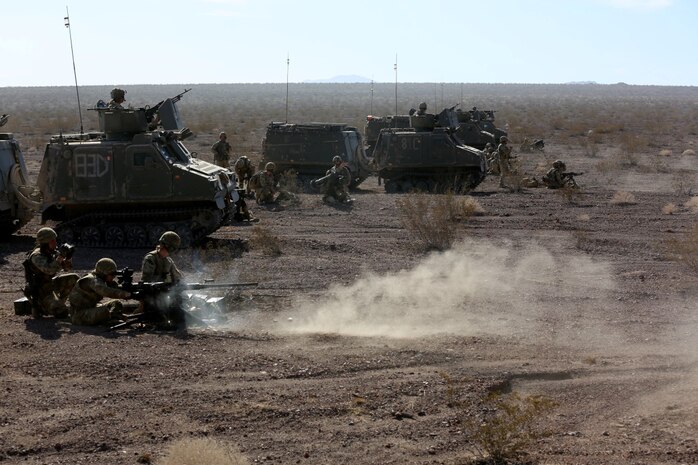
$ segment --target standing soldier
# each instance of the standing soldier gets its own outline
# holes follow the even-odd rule
[[[231,147],[227,140],[227,136],[225,132],[221,132],[219,135],[219,141],[218,141],[212,145],[211,149],[214,155],[214,163],[217,165],[225,168],[229,168],[229,163]]]
[[[102,258],[96,262],[94,270],[78,280],[70,294],[71,318],[72,323],[78,325],[99,325],[122,317],[123,303],[119,300],[113,300],[105,304],[98,304],[104,297],[115,299],[128,299],[134,297],[130,292],[120,289],[115,281],[117,273],[117,265],[111,258]]]
[[[275,165],[272,161],[265,164],[265,171],[255,175],[256,179],[255,194],[256,201],[258,204],[273,203],[275,200],[275,196],[277,192],[275,176],[274,175]]]
[[[119,110],[123,109],[123,105],[122,105],[125,101],[125,95],[126,91],[119,88],[115,88],[110,92],[111,100],[108,105],[108,109],[119,109]]]
[[[234,165],[234,170],[237,178],[238,184],[238,189],[244,189],[249,182],[250,178],[254,175],[254,167],[248,157],[243,155],[237,159]]]
[[[32,317],[39,318],[45,315],[52,315],[59,318],[66,317],[69,313],[65,302],[69,294],[79,277],[77,274],[72,273],[56,276],[60,270],[66,271],[72,268],[72,259],[65,254],[57,252],[57,234],[52,228],[44,227],[39,230],[36,235],[36,246],[24,262],[25,274],[27,281],[25,288],[25,294],[32,304]]]
[[[177,250],[181,243],[181,239],[179,235],[172,231],[168,231],[162,234],[155,249],[147,254],[143,259],[142,268],[142,281],[147,282],[157,282],[178,283],[182,278],[182,273],[179,271],[170,255]]]
[[[509,139],[505,136],[500,137],[500,143],[497,149],[498,161],[500,173],[500,183],[499,187],[506,187],[505,182],[505,178],[508,178],[511,174],[511,168],[510,161],[512,148],[507,144]]]

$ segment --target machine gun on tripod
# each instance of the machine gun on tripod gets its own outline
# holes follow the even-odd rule
[[[187,300],[184,295],[188,291],[195,291],[209,289],[232,289],[258,286],[257,282],[243,283],[197,283],[133,282],[133,269],[125,268],[117,272],[117,280],[119,287],[132,293],[132,298],[141,302],[140,311],[131,315],[123,322],[110,327],[108,331],[113,331],[131,326],[138,323],[150,324],[159,329],[168,330],[173,330],[184,326],[187,322],[207,326],[206,322],[191,312],[187,305]]]

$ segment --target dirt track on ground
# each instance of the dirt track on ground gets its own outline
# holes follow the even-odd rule
[[[236,445],[249,460],[263,463],[354,464],[402,463],[453,464],[467,460],[473,449],[466,419],[481,412],[480,398],[493,391],[548,395],[558,405],[543,421],[553,434],[530,447],[530,459],[549,464],[677,464],[698,462],[697,427],[698,423],[696,337],[697,275],[667,256],[666,243],[692,231],[696,213],[681,205],[691,197],[671,189],[673,172],[599,172],[599,161],[611,155],[611,148],[592,158],[551,142],[544,153],[519,155],[528,173],[555,158],[565,158],[569,169],[585,172],[580,193],[570,200],[549,189],[502,190],[491,177],[471,194],[486,212],[460,224],[462,241],[447,253],[429,254],[418,248],[402,225],[395,202],[402,195],[386,195],[373,177],[360,187],[350,208],[323,205],[318,196],[303,194],[299,205],[254,209],[261,226],[279,237],[282,254],[274,257],[240,246],[253,235],[253,226],[229,226],[215,233],[215,252],[199,249],[180,252],[176,259],[189,277],[260,282],[231,305],[228,322],[220,327],[161,334],[131,330],[114,334],[50,319],[38,320],[13,315],[12,303],[23,283],[21,260],[33,244],[36,220],[0,247],[0,462],[35,464],[119,464],[157,461],[170,442],[204,436]],[[146,250],[81,249],[74,260],[77,271],[86,272],[100,256],[113,256],[119,266],[138,267]],[[667,159],[695,178],[695,156]],[[636,203],[628,205],[610,203],[616,191],[632,192]],[[672,215],[661,212],[668,203],[678,205]]]

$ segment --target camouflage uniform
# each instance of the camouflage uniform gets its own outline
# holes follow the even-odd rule
[[[237,179],[239,189],[245,189],[246,180],[249,185],[249,180],[254,174],[254,167],[250,161],[246,156],[242,156],[237,159],[234,165],[234,169]]]
[[[157,248],[145,255],[142,265],[142,280],[145,282],[159,282],[178,283],[182,278],[182,274],[175,264],[171,257],[161,257]]]
[[[328,201],[331,197],[340,202],[347,202],[350,198],[348,188],[351,179],[351,175],[349,170],[345,164],[341,162],[341,164],[332,166],[326,173],[326,177],[328,175],[336,174],[338,176],[328,180],[324,186],[323,197],[323,201]]]
[[[125,95],[126,91],[118,88],[114,88],[111,92],[111,96],[112,100],[109,102],[108,107],[110,109],[117,109],[122,110],[124,106],[120,105],[125,101]]]
[[[257,188],[255,191],[255,196],[257,204],[271,203],[275,201],[276,188],[276,184],[273,172],[269,170],[266,170],[257,176]]]
[[[224,133],[219,134],[219,141],[218,141],[212,145],[211,149],[214,155],[214,163],[219,166],[226,168],[229,168],[229,160],[230,156],[231,146],[227,141]]]
[[[111,301],[105,304],[98,304],[105,297],[113,299],[127,299],[131,297],[130,293],[124,290],[118,288],[116,283],[107,283],[104,278],[94,271],[81,278],[80,278],[70,294],[69,298],[71,307],[71,320],[73,324],[80,325],[99,325],[107,322],[112,318],[115,313],[120,313],[122,306],[121,301]]]
[[[33,285],[30,284],[30,299],[35,307],[32,312],[34,317],[39,317],[45,314],[61,317],[67,316],[69,312],[65,302],[71,290],[79,278],[78,274],[72,273],[56,276],[59,271],[70,269],[70,260],[64,260],[62,265],[57,259],[59,255],[57,251],[51,250],[45,244],[34,249],[28,257],[29,270],[32,275]]]
[[[562,161],[558,160],[553,163],[553,167],[544,175],[542,179],[544,184],[550,189],[556,189],[565,187],[567,183],[563,174],[566,168],[565,164]]]
[[[497,149],[498,162],[500,174],[500,187],[505,187],[505,179],[511,175],[511,168],[510,163],[511,151],[512,151],[511,147],[507,145],[508,139],[502,137],[501,141]]]

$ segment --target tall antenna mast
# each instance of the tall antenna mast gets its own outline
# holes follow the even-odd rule
[[[460,86],[460,102],[461,110],[463,107],[463,84],[461,81]]]
[[[372,78],[371,82],[371,86],[370,91],[371,95],[370,106],[370,110],[369,114],[372,115],[373,115],[373,106],[374,88],[374,82]]]
[[[64,17],[64,25],[68,28],[70,41],[72,62],[73,66],[77,99],[78,110],[79,114],[80,126],[80,134],[83,134],[83,121],[81,112],[81,108],[76,70],[74,55],[72,38],[72,34],[69,17],[68,6],[66,6],[66,17]]]
[[[289,80],[290,58],[290,54],[287,53],[287,69],[286,90],[286,115],[285,122],[288,123],[288,113],[289,91]]]
[[[398,113],[398,85],[397,87],[398,81],[398,72],[397,74],[398,67],[397,54],[396,52],[395,64],[394,62],[395,80],[395,113],[394,113],[397,117]],[[394,118],[396,127],[397,127],[397,118]]]

